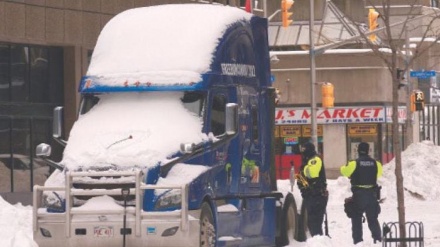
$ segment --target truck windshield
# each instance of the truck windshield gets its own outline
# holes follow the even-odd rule
[[[84,97],[81,106],[81,114],[72,128],[62,161],[65,166],[74,170],[80,167],[103,166],[113,165],[119,167],[132,167],[137,166],[146,167],[154,165],[161,161],[166,160],[168,156],[179,150],[181,143],[201,143],[205,137],[202,131],[203,107],[205,99],[205,94],[192,92],[188,93],[180,92],[134,92],[132,93],[112,93],[93,96],[89,95]]]
[[[182,103],[185,108],[197,115],[197,116],[202,117],[203,113],[203,108],[205,101],[206,96],[204,93],[200,92],[184,92],[182,97],[181,98]],[[92,108],[99,102],[99,95],[93,95],[89,94],[91,95],[84,95],[81,102],[79,114],[82,115],[86,113]]]

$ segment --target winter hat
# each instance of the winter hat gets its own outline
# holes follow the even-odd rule
[[[361,142],[358,146],[358,153],[361,154],[368,154],[369,152],[369,144],[365,142]]]
[[[311,157],[315,155],[316,155],[315,147],[313,143],[309,142],[305,142],[307,143],[303,144],[304,151],[303,152],[306,157]]]

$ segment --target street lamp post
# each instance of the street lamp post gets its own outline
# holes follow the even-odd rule
[[[309,28],[309,39],[310,45],[309,44],[310,67],[310,79],[311,101],[311,136],[312,142],[318,150],[317,140],[317,136],[316,107],[316,97],[315,93],[316,75],[315,62],[314,39],[313,35],[314,25],[314,0],[310,0],[310,5]]]

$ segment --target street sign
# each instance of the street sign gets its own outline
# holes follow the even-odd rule
[[[423,71],[423,70],[421,71],[410,71],[410,75],[411,77],[424,78],[435,77],[436,75],[436,71],[432,70],[428,71]]]

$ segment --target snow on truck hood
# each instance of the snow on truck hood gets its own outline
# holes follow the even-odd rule
[[[98,39],[86,77],[96,77],[104,85],[111,86],[141,82],[153,82],[157,84],[168,85],[177,83],[182,84],[188,84],[198,82],[202,80],[201,74],[208,72],[212,61],[213,55],[221,37],[229,25],[241,20],[250,20],[252,15],[238,8],[228,6],[204,4],[192,4],[176,5],[171,4],[131,9],[117,15],[109,21],[103,29]]]
[[[164,161],[171,154],[179,150],[181,143],[198,143],[203,140],[202,123],[198,116],[185,109],[180,100],[182,93],[174,92],[145,92],[143,93],[125,93],[100,95],[100,101],[90,111],[79,117],[72,128],[64,154],[62,162],[68,169],[75,170],[80,167],[85,167],[109,165],[114,165],[118,167],[146,167],[154,165],[160,161]]]

